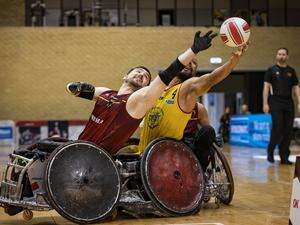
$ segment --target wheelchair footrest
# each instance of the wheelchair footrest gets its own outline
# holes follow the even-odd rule
[[[19,200],[21,201],[15,200],[14,200],[0,196],[0,206],[14,206],[21,207],[25,209],[30,209],[38,211],[47,211],[52,209],[49,205],[45,204],[38,204],[37,202],[33,201]]]
[[[164,214],[159,210],[157,208],[153,203],[152,201],[146,201],[142,198],[139,195],[138,191],[136,190],[129,190],[127,191],[122,193],[122,194],[119,201],[119,207],[123,208],[126,211],[130,214],[142,215],[153,214],[157,215],[158,216],[164,216]]]

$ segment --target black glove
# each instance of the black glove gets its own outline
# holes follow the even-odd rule
[[[67,86],[67,91],[72,94],[77,96],[77,94],[78,96],[81,90],[81,83],[79,82],[72,82],[74,83],[69,83]]]
[[[194,42],[191,48],[194,53],[196,54],[200,52],[201,51],[208,49],[211,45],[211,40],[217,36],[217,33],[212,33],[212,32],[210,29],[205,35],[201,37],[200,35],[201,31],[196,32],[194,39]]]
[[[91,100],[93,99],[95,91],[95,87],[92,85],[87,83],[77,82],[72,82],[74,83],[69,83],[66,88],[68,92],[78,97],[79,97]]]

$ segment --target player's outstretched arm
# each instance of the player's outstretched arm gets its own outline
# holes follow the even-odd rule
[[[204,75],[200,77],[197,77],[191,78],[187,80],[183,83],[180,91],[184,102],[188,102],[190,103],[190,107],[184,107],[187,108],[193,108],[197,97],[202,95],[205,93],[212,87],[227,77],[238,63],[241,57],[246,50],[248,46],[248,44],[246,44],[238,49],[236,52],[232,53],[230,60],[210,73]]]
[[[110,90],[109,88],[103,87],[95,87],[92,85],[87,83],[81,82],[72,82],[66,85],[68,86],[66,88],[67,92],[78,97],[79,97],[90,100],[97,100],[97,97],[102,93],[105,91]]]
[[[151,82],[149,86],[143,88],[133,93],[128,100],[126,107],[128,113],[133,117],[138,119],[144,117],[147,111],[155,105],[157,99],[159,98],[166,87],[172,80],[185,66],[189,64],[196,55],[201,51],[208,49],[211,45],[212,40],[217,34],[213,34],[211,30],[201,37],[199,30],[195,35],[193,45],[172,62],[168,68],[160,72],[158,76]]]
[[[205,35],[201,36],[201,31],[199,31],[195,33],[193,45],[178,57],[168,68],[164,70],[159,72],[159,77],[162,82],[166,85],[168,85],[177,74],[179,72],[183,70],[192,60],[199,52],[207,49],[212,45],[211,42],[217,35],[216,33],[212,33],[212,31],[208,31]]]

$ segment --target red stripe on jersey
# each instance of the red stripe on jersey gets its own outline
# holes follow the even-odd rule
[[[243,43],[243,37],[240,32],[235,22],[234,21],[230,21],[228,24],[229,29],[230,33],[230,34],[232,38],[235,43],[235,44],[240,45]]]

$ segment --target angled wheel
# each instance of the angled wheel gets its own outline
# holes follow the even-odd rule
[[[197,212],[200,208],[203,195],[204,182],[202,169],[194,153],[182,142],[167,138],[162,138],[153,141],[149,144],[144,152],[141,162],[141,173],[143,185],[147,193],[156,206],[166,214],[170,216],[188,215]]]
[[[93,223],[101,221],[107,218],[112,214],[119,199],[121,186],[119,172],[112,158],[107,152],[93,144],[88,142],[76,141],[58,147],[51,155],[48,161],[45,176],[45,183],[48,201],[51,206],[62,216],[76,223]]]
[[[234,192],[234,181],[230,167],[228,162],[224,154],[220,149],[216,148],[215,147],[216,157],[216,161],[217,173],[216,171],[217,177],[217,182],[222,184],[221,185],[219,196],[220,202],[224,204],[229,205],[231,202],[233,198]]]

